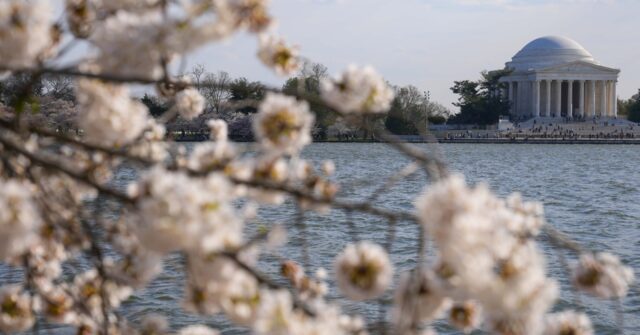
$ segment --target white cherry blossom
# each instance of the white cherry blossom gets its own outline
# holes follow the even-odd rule
[[[104,83],[96,80],[82,79],[77,82],[76,94],[79,106],[78,124],[84,131],[87,141],[107,146],[119,146],[131,143],[141,135],[147,124],[148,114],[146,106],[130,98],[128,87]]]
[[[393,99],[394,95],[392,90],[383,79],[375,71],[372,67],[365,67],[349,66],[346,71],[336,78],[330,79],[326,79],[322,82],[321,89],[322,97],[325,102],[337,110],[344,113],[384,113],[390,108],[390,104]]]
[[[198,90],[194,88],[188,88],[178,92],[175,97],[175,105],[174,107],[178,113],[180,115],[187,120],[191,120],[198,116],[203,112],[205,105],[205,101],[204,97],[200,94]]]
[[[0,58],[3,66],[19,68],[35,65],[47,53],[47,49],[53,46],[56,42],[52,19],[53,10],[49,1],[43,0],[26,1],[22,0],[5,0],[0,3],[0,47]]]
[[[594,333],[591,322],[587,315],[571,311],[562,311],[564,312],[555,313],[547,315],[545,321],[545,327],[543,335],[562,335],[566,334],[579,335],[593,335]]]
[[[258,113],[255,117],[253,123],[254,132],[261,145],[266,149],[291,154],[296,153],[311,142],[311,128],[314,122],[314,116],[310,113],[308,104],[304,101],[300,102],[293,98],[278,94],[268,93],[262,103],[260,104]]]
[[[22,287],[14,285],[0,287],[0,332],[5,333],[23,332],[31,328],[35,322],[35,316],[32,309],[32,299],[29,294],[23,291]]]
[[[38,241],[38,230],[42,224],[42,219],[40,215],[39,209],[36,205],[33,198],[33,185],[27,182],[21,182],[17,180],[6,180],[0,179],[0,260],[8,261],[24,252]]]
[[[260,44],[258,53],[258,57],[267,67],[271,68],[279,75],[284,76],[293,74],[300,68],[300,64],[298,56],[298,49],[299,48],[287,45],[284,39],[271,35],[262,35],[260,38]]]
[[[626,295],[630,285],[634,280],[634,274],[632,268],[623,265],[617,256],[606,252],[594,254],[585,254],[581,255],[579,261],[573,268],[572,278],[574,283],[578,288],[596,296],[607,299],[612,298],[620,298]]]
[[[378,245],[366,241],[348,245],[335,259],[334,267],[339,288],[345,296],[353,300],[363,300],[375,298],[382,294],[390,284],[392,279],[392,265],[386,252],[383,248]]]

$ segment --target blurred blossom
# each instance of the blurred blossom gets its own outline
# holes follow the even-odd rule
[[[378,75],[372,67],[363,67],[349,66],[346,71],[336,78],[330,79],[324,79],[321,86],[322,97],[326,103],[342,113],[387,113],[394,96],[393,90],[387,84],[380,75]]]
[[[113,85],[90,79],[82,79],[77,82],[76,93],[79,106],[78,125],[84,131],[87,141],[106,146],[119,146],[131,143],[141,135],[147,124],[148,112],[146,106],[130,97],[128,87],[117,85]]]
[[[52,18],[53,11],[49,1],[43,0],[26,1],[22,0],[5,0],[0,3],[0,37],[0,58],[3,66],[19,68],[32,66],[39,62],[51,47],[57,44],[58,34],[53,25]]]
[[[200,115],[203,111],[205,106],[205,100],[203,96],[194,88],[187,88],[177,93],[175,97],[175,105],[174,107],[178,113],[180,115],[187,120],[191,120],[196,117]]]
[[[211,134],[211,139],[215,141],[228,141],[228,127],[227,123],[223,120],[217,119],[207,121],[207,126],[209,127]]]
[[[472,301],[467,301],[460,303],[456,303],[449,309],[449,322],[455,327],[467,334],[475,329],[479,328],[482,322],[482,311],[480,305]]]
[[[278,94],[268,93],[264,100],[260,105],[258,113],[254,119],[253,124],[253,129],[258,140],[265,149],[280,152],[292,154],[299,152],[305,146],[311,142],[311,137],[310,133],[314,120],[314,116],[310,113],[308,104],[305,101],[299,102],[294,98]]]
[[[162,58],[168,50],[163,50],[163,45],[159,43],[162,35],[162,18],[160,13],[148,13],[139,15],[124,11],[118,11],[115,15],[111,16],[96,26],[95,31],[91,36],[90,41],[98,48],[99,53],[93,62],[97,71],[126,77],[131,76],[145,78],[159,78],[162,74]]]
[[[267,246],[272,249],[274,249],[283,246],[287,241],[287,232],[286,228],[282,225],[275,225],[269,232],[267,236]]]
[[[573,268],[573,273],[572,277],[574,285],[580,289],[585,291],[598,297],[607,299],[612,298],[620,298],[626,295],[630,285],[634,280],[634,274],[632,268],[622,265],[618,257],[609,253],[604,252],[595,254],[585,254],[581,255],[579,261]]]
[[[222,249],[228,243],[241,241],[242,223],[229,203],[231,194],[230,186],[225,178],[219,175],[211,175],[203,182],[190,179],[186,174],[166,171],[160,168],[155,168],[145,175],[137,186],[137,195],[143,198],[139,200],[137,213],[141,222],[135,226],[135,230],[142,244],[152,250],[159,252],[168,252],[181,249],[214,251]]]
[[[293,307],[293,303],[289,292],[282,290],[277,291],[262,291],[261,296],[262,297],[253,328],[257,334],[284,334],[291,333],[292,328],[295,329],[295,323]]]
[[[4,286],[0,287],[0,332],[5,333],[22,332],[31,328],[35,322],[35,316],[33,313],[31,303],[31,298],[28,293],[24,292],[20,286],[10,285],[12,286]]]
[[[38,241],[38,230],[42,224],[42,220],[38,208],[34,202],[32,192],[34,186],[27,182],[23,182],[15,180],[6,180],[0,179],[0,260],[10,261],[15,257],[19,256]]]
[[[142,318],[141,322],[141,328],[142,334],[147,334],[151,335],[156,334],[163,334],[167,332],[169,328],[168,320],[163,315],[151,313],[151,314],[146,315]]]
[[[518,196],[512,196],[508,201],[502,200],[493,195],[484,184],[471,189],[466,185],[463,177],[454,174],[427,189],[417,202],[418,211],[425,229],[435,240],[438,247],[441,266],[436,272],[452,296],[475,300],[482,306],[488,320],[488,328],[498,333],[504,334],[509,332],[535,334],[540,332],[544,316],[556,299],[558,288],[556,282],[546,277],[546,270],[544,258],[533,240],[526,238],[535,235],[544,221],[540,217],[542,210],[539,206],[523,203]]]
[[[387,288],[391,282],[393,269],[387,254],[385,250],[378,245],[368,242],[358,242],[360,243],[348,245],[335,259],[334,267],[339,288],[346,297],[357,301],[371,299],[380,296]]]
[[[67,22],[70,30],[73,35],[78,38],[87,38],[91,33],[97,17],[97,9],[95,5],[95,1],[89,0],[66,0],[66,10]]]
[[[284,40],[278,37],[270,35],[262,35],[260,38],[260,42],[258,54],[259,59],[268,67],[272,68],[278,75],[286,76],[295,73],[300,67],[300,63],[298,57],[298,51],[296,47],[288,46]]]
[[[451,304],[451,300],[437,282],[435,274],[427,270],[423,270],[419,272],[402,273],[399,284],[395,291],[393,312],[392,317],[394,325],[400,333],[408,331],[413,325],[418,324],[424,321],[431,321],[441,317],[445,310],[449,308]]]
[[[181,329],[178,333],[178,335],[217,335],[220,333],[219,332],[209,327],[202,325],[191,325],[193,326],[188,326]]]
[[[225,140],[226,141],[206,142],[200,143],[195,146],[189,158],[188,165],[192,170],[198,171],[217,170],[224,171],[227,166],[236,156],[236,150],[233,144]]]
[[[564,312],[555,313],[547,315],[545,321],[545,327],[543,335],[562,335],[566,334],[579,335],[594,335],[590,319],[585,314],[572,311],[562,311]]]

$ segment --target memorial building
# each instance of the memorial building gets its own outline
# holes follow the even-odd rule
[[[507,76],[502,77],[500,81],[506,83],[503,93],[511,102],[511,117],[516,120],[523,120],[535,117],[564,117],[572,119],[579,118],[589,119],[595,117],[617,117],[617,104],[616,85],[620,70],[602,65],[586,50],[578,43],[566,37],[548,36],[536,39],[524,46],[505,67],[513,71]]]

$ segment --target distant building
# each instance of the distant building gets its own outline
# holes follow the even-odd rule
[[[620,70],[600,65],[589,52],[576,42],[566,37],[547,36],[536,39],[526,45],[505,66],[513,71],[509,76],[503,77],[499,80],[509,84],[504,93],[512,103],[511,114],[514,119],[519,120],[535,117],[546,117],[591,118],[596,116],[605,117],[617,117],[617,103],[616,86]]]

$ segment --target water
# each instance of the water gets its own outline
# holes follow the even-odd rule
[[[640,182],[638,166],[640,162],[640,146],[467,144],[446,144],[438,147],[453,171],[463,172],[471,183],[486,181],[497,194],[504,196],[519,190],[526,199],[536,199],[544,202],[548,223],[569,234],[587,248],[599,251],[609,250],[618,255],[638,273],[640,269]],[[383,220],[363,214],[334,211],[327,215],[306,215],[306,235],[300,234],[293,224],[295,215],[294,208],[289,204],[282,208],[262,208],[259,213],[259,220],[248,225],[249,234],[260,226],[283,222],[290,230],[290,243],[280,254],[298,260],[302,259],[303,236],[308,242],[311,266],[330,268],[336,252],[352,239],[348,222],[352,222],[358,238],[384,243],[388,233],[388,223]],[[313,144],[304,152],[304,156],[315,161],[332,159],[337,167],[336,178],[341,184],[340,197],[365,199],[389,176],[406,165],[408,160],[384,144],[366,143]],[[168,259],[165,272],[124,306],[123,314],[135,320],[150,312],[159,312],[169,316],[174,327],[201,321],[221,329],[223,334],[246,334],[246,330],[233,327],[220,317],[200,318],[180,311],[182,291],[181,261],[175,257]],[[597,334],[618,334],[616,323],[616,303],[597,300],[584,295],[577,297],[566,291],[570,288],[566,278],[566,270],[558,260],[558,253],[541,240],[540,244],[547,256],[549,270],[553,276],[559,278],[563,292],[555,309],[575,308],[578,302],[590,316],[595,325]],[[412,210],[413,199],[424,189],[426,178],[421,174],[416,174],[400,182],[379,196],[376,205],[394,209]],[[398,222],[391,258],[399,271],[409,269],[414,265],[418,231],[414,224]],[[637,286],[623,302],[625,334],[640,334],[640,295]],[[379,315],[377,307],[359,303],[342,302],[343,309],[364,314],[368,321],[377,321]],[[277,267],[273,257],[265,257],[261,264],[267,273],[276,278]],[[440,322],[437,329],[442,333],[455,333]],[[131,179],[131,175],[120,175],[121,184]],[[329,298],[336,298],[336,291],[332,290]],[[574,255],[565,252],[567,259],[573,259]]]

